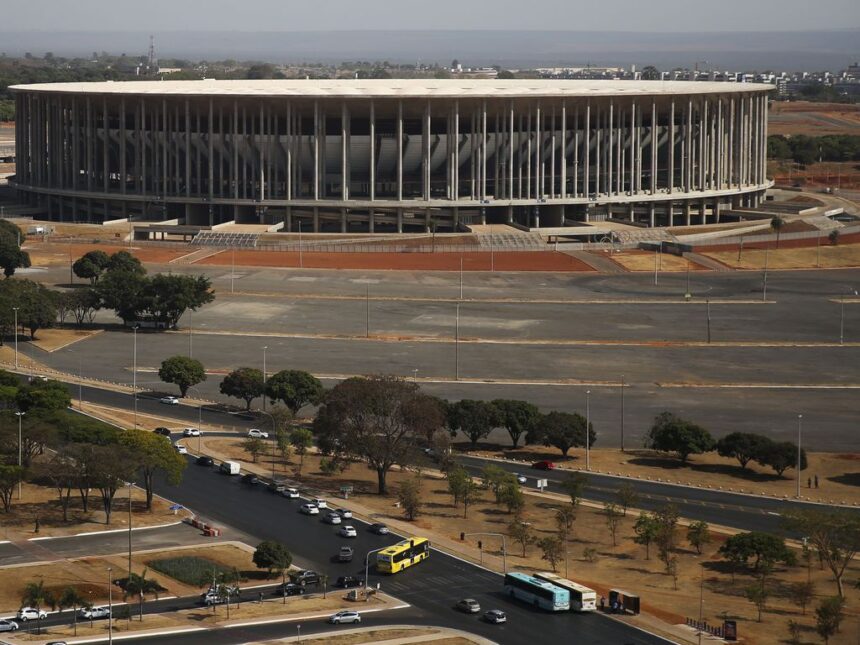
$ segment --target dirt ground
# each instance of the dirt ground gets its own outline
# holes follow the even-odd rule
[[[736,269],[763,270],[766,256],[768,268],[773,270],[810,268],[814,267],[831,268],[860,267],[860,243],[838,243],[835,247],[825,238],[818,247],[792,248],[781,245],[780,249],[773,248],[765,249],[744,247],[739,261],[737,250],[712,250],[701,249],[700,252],[726,265]]]
[[[704,617],[711,624],[720,624],[724,618],[738,620],[740,633],[748,643],[765,645],[774,642],[774,634],[785,637],[789,618],[810,627],[814,621],[808,608],[806,617],[789,599],[787,591],[789,583],[805,581],[807,574],[816,586],[816,601],[835,592],[835,586],[826,571],[801,566],[777,570],[771,579],[772,595],[761,623],[757,623],[755,607],[744,597],[745,589],[755,581],[750,574],[738,573],[734,580],[716,552],[726,537],[715,533],[701,556],[685,542],[685,529],[679,527],[677,556],[679,568],[677,588],[654,553],[646,560],[643,547],[633,543],[633,512],[621,520],[617,535],[617,546],[613,546],[602,509],[579,505],[571,539],[567,540],[567,561],[559,564],[559,572],[606,595],[610,586],[626,588],[641,594],[645,611],[671,624],[683,624],[685,617],[696,617],[699,610],[699,585],[704,572]],[[493,503],[489,492],[483,492],[481,501],[468,509],[468,517],[464,518],[462,506],[454,507],[444,481],[429,473],[421,475],[423,507],[418,519],[407,525],[407,530],[443,541],[455,542],[476,557],[474,540],[459,544],[459,532],[505,532],[513,517]],[[361,464],[354,464],[340,477],[328,477],[318,472],[319,458],[313,454],[305,457],[301,486],[312,491],[325,491],[333,501],[342,484],[353,484],[354,492],[346,504],[355,512],[364,513],[379,521],[399,522],[403,519],[393,494],[398,484],[416,474],[393,471],[389,476],[390,495],[376,495],[375,474]],[[554,511],[565,503],[559,496],[528,494],[524,520],[531,523],[535,537],[547,537],[555,533]],[[204,441],[206,452],[221,457],[241,460],[261,473],[271,472],[271,457],[262,457],[255,466],[241,448],[241,439],[209,438]],[[545,570],[550,568],[537,547],[529,545],[523,558],[521,545],[508,546],[508,568],[526,571]],[[842,636],[830,643],[853,643],[860,626],[860,603],[855,594],[849,594],[847,616],[842,628]],[[484,565],[500,568],[500,548],[485,538]],[[290,463],[276,462],[276,471],[293,472],[299,459],[294,456]],[[860,575],[860,561],[851,565],[846,580],[856,580]],[[586,548],[595,548],[595,561],[589,561],[583,553]]]
[[[631,250],[613,254],[611,259],[629,271],[640,272],[653,272],[655,264],[655,253],[641,250]],[[665,272],[684,272],[688,270],[693,271],[707,270],[700,265],[685,258],[665,253],[659,253],[657,260],[658,271]]]
[[[29,342],[33,345],[47,352],[52,352],[89,338],[101,332],[103,330],[87,330],[60,328],[51,328],[37,331],[37,339]]]
[[[337,635],[333,634],[320,638],[313,638],[301,641],[309,645],[357,645],[375,643],[388,640],[403,638],[417,639],[411,642],[419,643],[432,641],[434,644],[443,642],[436,638],[424,640],[417,637],[424,636],[430,637],[439,634],[439,630],[429,629],[377,629],[357,633]],[[275,641],[267,641],[262,645],[272,645],[288,641],[277,640]]]
[[[87,252],[95,250],[101,250],[109,254],[122,250],[128,251],[145,263],[166,263],[190,252],[189,248],[185,245],[179,245],[175,248],[163,247],[137,247],[120,244],[94,243],[64,243],[44,242],[36,240],[28,240],[22,247],[30,254],[32,265],[36,267],[47,266],[69,265]],[[74,283],[80,283],[86,282],[75,276]]]
[[[318,253],[306,252],[302,254],[301,264],[304,268],[390,270],[459,271],[462,257],[464,271],[554,271],[562,272],[581,271],[593,271],[593,268],[578,260],[565,254],[549,251],[525,252],[418,253]],[[243,266],[278,267],[300,267],[299,252],[254,251],[242,250],[234,252],[225,251],[204,258],[195,264],[230,266],[234,255],[236,264]]]
[[[9,513],[2,516],[2,539],[14,541],[40,537],[72,535],[84,532],[128,528],[128,496],[127,489],[120,490],[115,497],[110,525],[105,524],[105,516],[97,490],[90,493],[88,513],[83,511],[79,495],[73,490],[69,510],[69,522],[64,524],[56,490],[50,487],[24,483],[20,502],[15,496]],[[159,525],[180,521],[186,513],[175,514],[169,510],[170,503],[158,497],[154,497],[152,513],[145,510],[145,494],[142,489],[134,488],[132,498],[132,527],[138,527]],[[39,521],[39,533],[35,532],[36,517]]]
[[[860,134],[860,106],[853,104],[839,104],[798,101],[787,102],[775,101],[771,103],[768,118],[768,134],[779,135],[803,134],[811,136],[821,136],[833,134]]]

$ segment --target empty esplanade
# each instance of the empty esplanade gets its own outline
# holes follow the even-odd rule
[[[382,232],[455,229],[467,224],[509,222],[528,227],[553,227],[612,218],[658,226],[719,221],[721,209],[757,206],[769,185],[765,171],[768,85],[702,82],[503,80],[296,80],[228,81],[204,80],[40,84],[13,87],[17,104],[17,173],[12,182],[21,196],[53,220],[100,222],[126,218],[207,226],[223,223],[284,223],[284,230]]]

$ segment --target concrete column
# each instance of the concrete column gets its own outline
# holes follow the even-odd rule
[[[684,203],[685,213],[685,218],[686,226],[691,226],[691,217],[692,213],[691,202],[688,198]]]
[[[341,233],[347,233],[347,209],[341,209]]]
[[[628,205],[628,217],[630,222],[634,222],[635,220],[635,207],[634,203],[630,202]]]
[[[598,196],[601,192],[601,141],[603,133],[600,105],[599,102],[595,108],[595,148],[594,163],[595,169],[594,194]]]
[[[368,221],[369,227],[369,233],[375,233],[375,210],[370,208]]]
[[[317,234],[320,230],[319,207],[313,207],[313,231]]]
[[[651,176],[650,183],[650,192],[652,195],[656,194],[657,188],[657,150],[658,136],[657,117],[656,100],[652,98],[651,125],[650,129],[651,141],[651,151],[650,172]]]
[[[345,101],[341,107],[341,137],[342,141],[341,152],[341,178],[342,182],[341,193],[341,199],[346,202],[349,198],[350,168],[350,133],[349,112]],[[343,225],[345,225],[345,211],[344,214]]]
[[[535,139],[534,152],[534,173],[535,181],[534,188],[535,199],[541,199],[545,193],[543,182],[543,159],[542,155],[543,149],[543,139],[542,116],[540,103],[538,102],[535,113],[535,120],[534,135]]]
[[[319,102],[315,100],[313,109],[314,113],[313,153],[314,165],[312,186],[313,184],[313,199],[318,200],[320,196],[320,184],[319,180],[320,168],[320,117]],[[315,233],[318,229],[318,220],[317,211],[315,208],[314,213],[314,227]]]
[[[403,200],[403,107],[402,103],[399,99],[397,109],[396,133],[397,143],[397,161],[396,165],[397,187],[397,201],[400,202]],[[402,225],[400,212],[398,209],[398,232],[401,232]]]
[[[371,99],[370,106],[369,131],[369,199],[374,202],[375,199],[376,165],[376,128],[375,103]],[[371,231],[372,233],[373,212],[371,209]]]
[[[483,101],[481,108],[481,126],[480,160],[481,164],[480,173],[480,200],[486,200],[487,192],[487,141],[488,137],[487,122],[487,110],[486,101]],[[429,165],[429,147],[428,149],[428,167]]]
[[[615,115],[614,110],[614,104],[610,99],[609,106],[607,132],[608,139],[607,146],[607,171],[606,194],[611,195],[614,189],[613,178],[613,157],[614,149],[613,145],[614,139],[614,132],[613,128]]]
[[[553,106],[551,114],[550,141],[551,154],[550,169],[550,197],[555,198],[557,194],[556,189],[556,117],[555,106]]]
[[[706,212],[707,206],[707,200],[705,199],[700,200],[700,204],[701,224],[707,224],[707,216]]]
[[[675,102],[673,98],[670,107],[669,140],[668,175],[667,188],[668,194],[672,194],[674,187],[675,148]]]
[[[562,101],[561,114],[560,169],[560,180],[561,184],[560,189],[561,199],[567,199],[567,145],[568,138],[567,127],[567,116],[566,103]]]
[[[399,208],[396,211],[396,224],[398,233],[403,233],[403,209]]]
[[[454,101],[454,132],[453,155],[453,184],[454,200],[459,201],[459,169],[460,165],[459,158],[460,139],[459,120],[459,101]]]
[[[591,147],[591,105],[589,100],[586,105],[585,127],[584,132],[585,142],[584,155],[585,153],[584,165],[583,194],[586,198],[590,198],[591,188],[591,155],[590,151]]]
[[[428,99],[425,109],[424,118],[423,136],[422,140],[423,146],[422,182],[423,186],[423,197],[425,201],[430,201],[431,191],[431,104]]]
[[[580,142],[579,119],[579,107],[577,102],[574,113],[574,135],[573,158],[573,164],[574,168],[573,175],[573,197],[575,198],[579,196],[579,182],[578,178],[579,172],[579,152]]]
[[[649,217],[650,227],[654,228],[656,226],[655,215],[655,205],[653,201],[649,203]]]

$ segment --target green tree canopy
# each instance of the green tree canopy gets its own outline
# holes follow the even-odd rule
[[[246,367],[241,367],[227,374],[220,385],[220,392],[227,396],[244,400],[246,406],[246,410],[250,410],[252,401],[264,394],[264,384],[262,371],[254,368]]]
[[[200,361],[184,356],[173,356],[163,361],[158,373],[161,380],[166,383],[174,384],[178,386],[182,397],[185,397],[189,388],[202,382],[207,378],[204,367]]]
[[[7,278],[13,276],[17,268],[27,268],[31,266],[29,254],[20,248],[20,243],[23,238],[21,231],[15,224],[4,219],[0,219],[0,267],[3,268],[4,274]]]
[[[120,445],[126,446],[137,462],[139,472],[142,478],[146,495],[146,508],[151,511],[152,507],[154,476],[158,472],[164,472],[170,484],[176,485],[180,483],[187,462],[174,448],[170,442],[160,435],[138,429],[128,429],[120,434]]]
[[[769,438],[759,434],[739,432],[733,432],[723,437],[717,441],[716,446],[717,451],[720,456],[737,459],[743,469],[746,469],[748,462],[755,459],[763,454],[762,449],[772,442]]]
[[[270,576],[274,573],[281,575],[292,565],[292,554],[284,544],[273,541],[263,541],[257,546],[252,558],[254,563],[258,568],[267,570]]]
[[[266,380],[265,389],[265,394],[273,402],[281,400],[295,416],[301,408],[309,404],[318,404],[322,398],[325,390],[320,381],[308,372],[296,370],[283,370],[274,374]]]
[[[27,386],[19,388],[16,400],[17,406],[21,411],[30,412],[35,410],[46,411],[64,410],[71,405],[71,397],[65,384],[54,380],[42,381],[37,379]]]
[[[478,441],[488,436],[492,429],[498,426],[502,421],[501,413],[492,403],[484,401],[464,399],[447,405],[447,424],[452,436],[455,437],[458,432],[462,432],[470,441],[472,448],[476,447]]]
[[[713,450],[715,446],[715,442],[709,432],[697,424],[680,418],[669,412],[663,412],[657,416],[645,440],[645,447],[662,452],[674,452],[682,462],[686,462],[691,454],[699,454]]]
[[[518,447],[520,438],[531,430],[540,417],[540,412],[537,406],[527,402],[518,400],[497,399],[491,402],[499,412],[499,424],[506,429],[511,438],[513,449]]]
[[[719,552],[724,558],[736,564],[747,565],[752,558],[752,568],[757,573],[770,571],[777,562],[782,562],[788,565],[794,564],[796,559],[793,552],[786,546],[784,538],[763,532],[754,531],[733,535],[720,547]]]
[[[796,444],[792,442],[781,442],[769,441],[762,445],[755,459],[761,465],[770,467],[781,477],[788,468],[797,468],[798,453],[798,449]],[[801,470],[805,470],[808,466],[806,453],[805,449],[800,449],[800,466]]]
[[[563,456],[567,456],[570,448],[586,446],[586,418],[577,413],[569,413],[554,411],[543,416],[538,422],[540,429],[540,437],[544,445],[556,447],[562,452]],[[591,423],[588,429],[589,446],[593,447],[596,440],[596,434]]]

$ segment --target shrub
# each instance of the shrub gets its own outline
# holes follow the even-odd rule
[[[171,558],[164,558],[147,562],[147,566],[182,583],[194,586],[201,587],[211,583],[213,578],[232,573],[231,569],[209,559],[196,556],[182,556]]]

